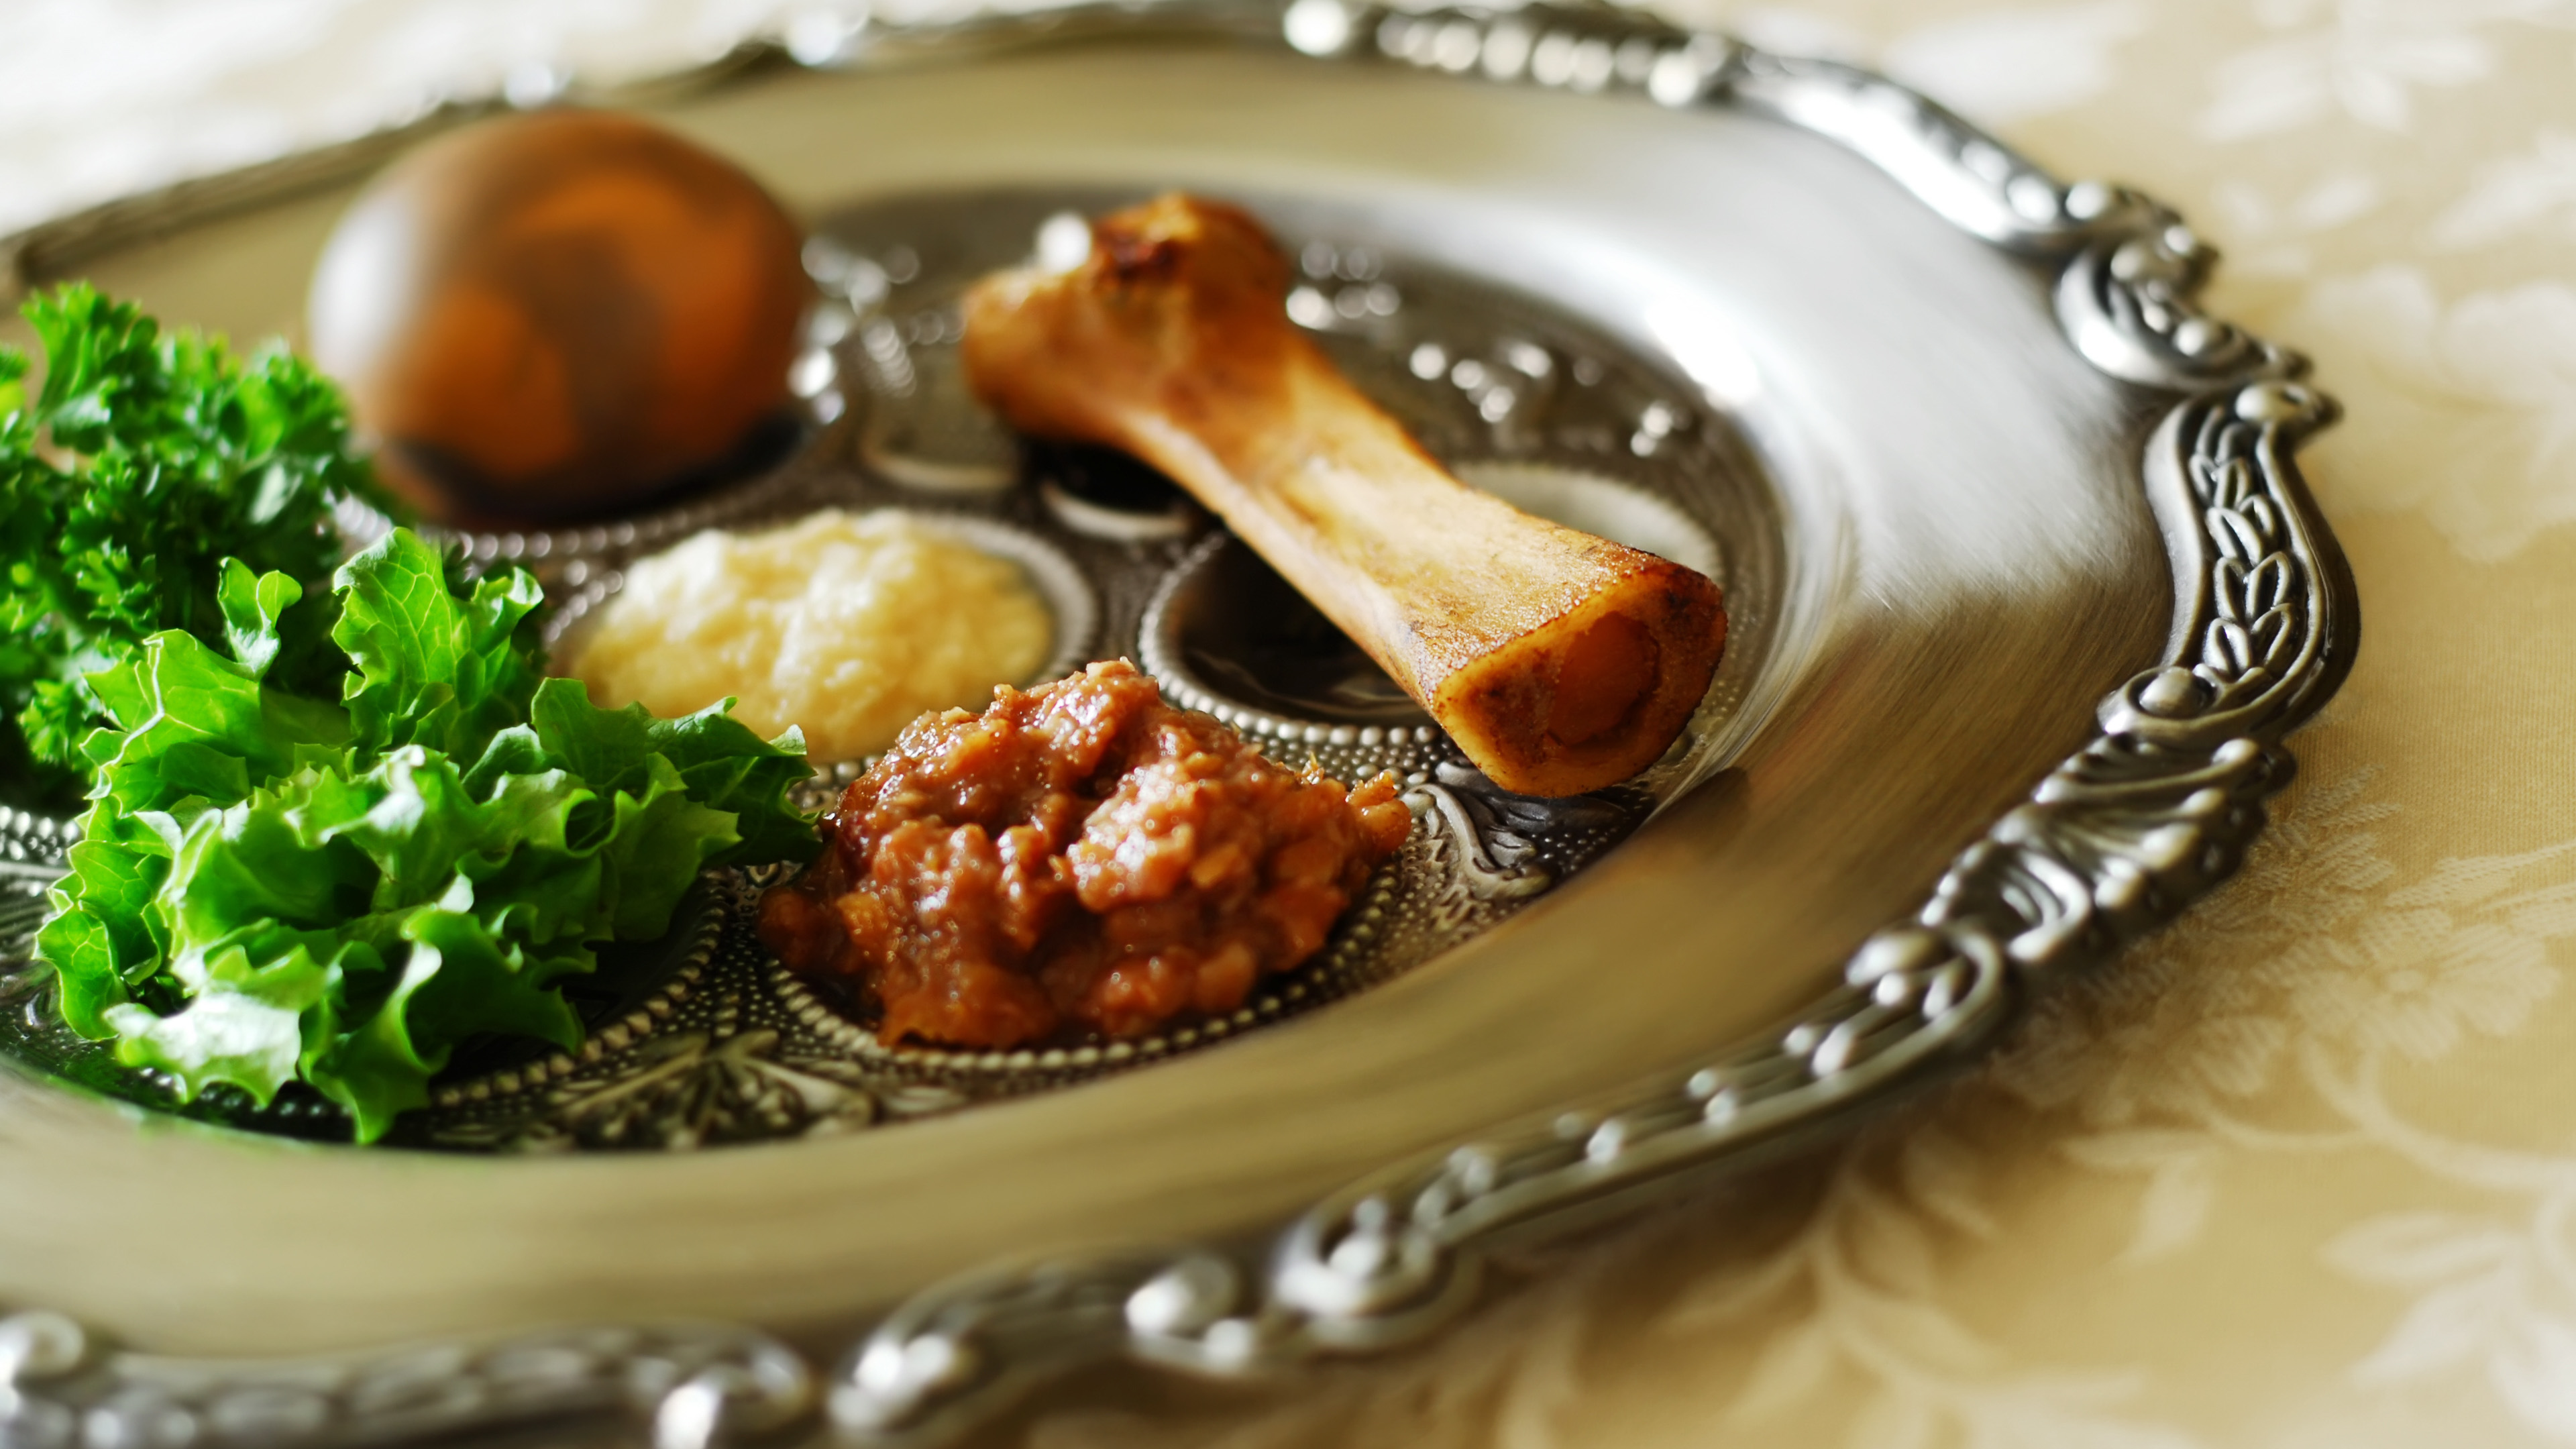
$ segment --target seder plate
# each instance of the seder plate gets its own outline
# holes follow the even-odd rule
[[[1881,78],[1598,12],[1409,15],[1303,0],[904,29],[800,30],[701,73],[616,96],[741,159],[808,217],[810,267],[831,292],[798,375],[813,426],[784,467],[718,495],[596,528],[469,540],[546,576],[568,643],[632,557],[708,522],[752,522],[830,503],[904,506],[993,539],[1057,599],[1076,653],[1133,653],[1180,701],[1225,712],[1268,749],[1406,777],[1418,830],[1324,954],[1232,1019],[1145,1043],[992,1057],[878,1049],[862,1017],[776,976],[738,930],[758,874],[709,879],[683,930],[602,974],[582,1054],[461,1064],[398,1151],[337,1148],[327,1110],[206,1103],[212,1125],[139,1110],[160,1088],[47,1030],[40,976],[10,974],[0,1224],[12,1433],[103,1423],[186,1438],[238,1420],[265,1437],[329,1443],[640,1406],[668,1444],[790,1423],[866,1441],[940,1439],[1064,1366],[1110,1356],[1223,1375],[1408,1341],[1472,1300],[1479,1249],[1798,1142],[1974,1056],[2052,976],[2102,962],[2229,874],[2290,763],[2279,741],[2339,684],[2357,638],[2350,579],[2290,460],[2333,405],[2298,382],[2301,363],[2197,310],[2210,252],[2166,210],[2116,187],[2063,184]],[[1633,785],[1572,803],[1503,796],[1298,619],[1257,565],[1190,509],[1081,456],[1021,456],[965,405],[953,379],[955,284],[1044,244],[1047,221],[1178,185],[1249,201],[1298,251],[1291,315],[1481,486],[1670,554],[1704,548],[1735,622],[1725,672],[1682,746]],[[371,164],[469,106],[374,141],[106,208],[14,239],[25,279],[86,275],[175,319],[249,335],[293,329],[304,277],[335,212]],[[0,818],[0,876],[27,902],[65,841],[58,823]]]

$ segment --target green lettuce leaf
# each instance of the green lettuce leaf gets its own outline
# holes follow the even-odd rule
[[[717,709],[674,721],[592,707],[576,682],[544,678],[533,618],[541,592],[523,572],[467,582],[438,550],[399,529],[336,572],[331,640],[344,654],[337,701],[289,692],[275,679],[284,642],[306,603],[294,578],[226,562],[214,588],[227,655],[186,631],[160,631],[89,681],[113,723],[82,746],[97,775],[90,809],[38,949],[60,976],[66,1021],[86,1035],[117,1037],[122,1060],[168,1073],[188,1095],[227,1082],[264,1101],[298,1078],[347,1108],[365,1142],[428,1101],[428,1084],[466,1040],[488,1032],[577,1046],[582,1029],[557,987],[595,968],[598,944],[663,935],[682,894],[705,865],[736,859],[805,859],[820,845],[784,794],[807,770],[796,738],[767,743]]]
[[[743,838],[714,859],[717,864],[809,858],[815,849],[810,822],[772,806],[811,771],[800,732],[792,728],[776,742],[766,742],[730,714],[731,698],[679,719],[655,719],[638,704],[607,711],[592,705],[577,681],[555,678],[538,685],[530,717],[542,748],[579,774],[615,788],[632,789],[649,761],[660,759],[676,768],[689,797],[738,816]]]
[[[543,673],[535,613],[544,598],[535,578],[517,568],[463,587],[444,554],[405,530],[397,530],[340,568],[333,581],[341,612],[332,636],[361,676],[347,688],[346,703],[360,744],[376,751],[416,742],[459,758],[477,758],[492,735],[525,721],[529,699]]]

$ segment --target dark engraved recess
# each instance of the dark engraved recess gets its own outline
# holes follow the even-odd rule
[[[1170,659],[1208,692],[1285,716],[1339,724],[1429,726],[1432,720],[1368,656],[1241,541],[1227,536],[1194,554],[1170,594],[1171,633],[1162,641]]]
[[[1060,523],[1073,531],[1113,540],[1141,541],[1190,536],[1205,527],[1205,514],[1185,492],[1147,464],[1114,450],[1086,445],[1022,439],[1022,480],[1033,489]]]

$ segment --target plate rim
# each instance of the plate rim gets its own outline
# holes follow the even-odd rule
[[[1003,1263],[923,1289],[886,1316],[827,1373],[767,1335],[736,1327],[611,1330],[557,1391],[439,1415],[369,1413],[356,1386],[399,1354],[347,1355],[326,1441],[440,1434],[596,1403],[603,1375],[654,1418],[656,1443],[687,1444],[794,1423],[819,1408],[845,1439],[910,1444],[948,1439],[1057,1373],[1104,1358],[1227,1378],[1418,1341],[1473,1301],[1484,1247],[1592,1222],[1685,1180],[1782,1153],[1975,1059],[2042,988],[2112,958],[2232,875],[2295,763],[2280,741],[2333,696],[2354,661],[2360,617],[2350,568],[2298,472],[2296,450],[2340,409],[2305,381],[2306,359],[2216,319],[2197,302],[2217,257],[2169,207],[2117,185],[2063,182],[1921,94],[1855,65],[1782,55],[1609,7],[1404,11],[1362,0],[1190,0],[1152,8],[1095,0],[1065,9],[907,25],[803,23],[665,77],[593,89],[570,77],[454,101],[363,138],[89,208],[0,239],[0,302],[94,253],[346,180],[428,133],[502,109],[565,101],[633,105],[705,90],[785,67],[860,69],[966,59],[1104,35],[1233,39],[1329,61],[1392,64],[1514,86],[1637,93],[1670,108],[1717,106],[1768,117],[1835,142],[1872,163],[1961,231],[2054,272],[2058,327],[2093,367],[2158,398],[2139,473],[2173,571],[2173,616],[2164,658],[2102,699],[2094,736],[1956,858],[1917,915],[1875,932],[1847,962],[1841,982],[1773,1032],[1611,1094],[1528,1116],[1385,1166],[1331,1194],[1277,1232],[1257,1268],[1216,1245],[1178,1244],[1044,1263]],[[17,1390],[0,1421],[148,1399],[256,1397],[321,1360],[163,1360],[96,1345],[64,1316],[32,1309],[0,1321],[0,1384]]]

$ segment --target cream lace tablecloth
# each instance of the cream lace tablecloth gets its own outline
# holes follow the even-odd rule
[[[2576,947],[2576,267],[2576,0],[1935,0],[1832,0],[1799,8],[1695,4],[1679,13],[1778,48],[1851,56],[1926,88],[2065,175],[2118,177],[2175,203],[2226,250],[2216,309],[2309,353],[2351,416],[2308,455],[2315,486],[2351,554],[2368,614],[2359,666],[2334,707],[2294,742],[2306,768],[2241,881],[2095,985],[2060,998],[1992,1068],[1846,1147],[1562,1250],[1433,1350],[1249,1394],[1126,1382],[1055,1404],[1002,1436],[1044,1446],[1852,1446],[2071,1449],[2576,1443],[2576,991],[2561,990]],[[531,68],[652,69],[797,17],[767,0],[0,0],[0,231],[103,196],[367,128],[443,90],[471,92]]]

